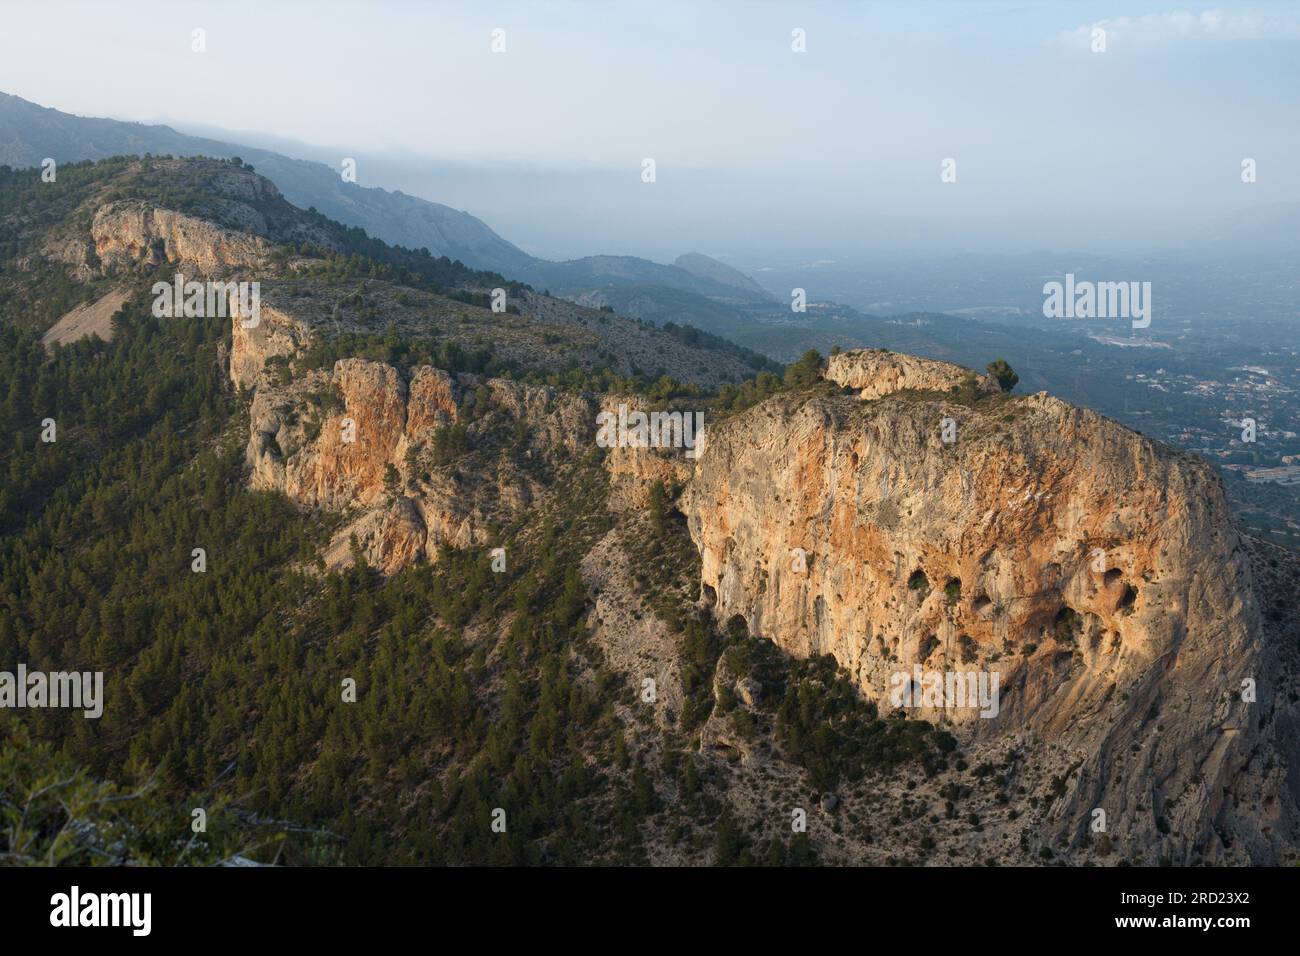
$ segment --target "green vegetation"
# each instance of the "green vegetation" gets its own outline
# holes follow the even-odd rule
[[[59,711],[4,712],[0,720],[6,738],[22,725],[55,748],[23,759],[71,762],[121,786],[152,777],[151,798],[168,807],[208,790],[247,818],[288,821],[276,846],[210,828],[214,841],[282,862],[538,862],[636,858],[636,840],[608,834],[601,823],[631,791],[588,763],[608,764],[617,723],[608,708],[616,687],[598,665],[574,657],[586,603],[575,562],[597,529],[579,509],[600,510],[603,484],[593,464],[567,497],[576,507],[536,534],[536,552],[511,554],[518,576],[491,574],[486,551],[442,554],[436,570],[423,564],[384,582],[362,564],[319,582],[292,567],[314,562],[326,530],[278,496],[245,492],[241,446],[247,425],[213,361],[225,320],[159,324],[138,303],[124,315],[113,343],[83,342],[47,357],[34,335],[7,328],[0,336],[0,368],[12,385],[0,412],[14,439],[3,448],[6,536],[0,542],[0,656],[42,669],[103,670],[106,712],[97,722]],[[500,668],[485,666],[487,646],[467,641],[461,629],[473,619],[492,620],[510,615]],[[508,811],[508,835],[492,833],[487,816],[497,805]],[[59,422],[57,443],[39,443],[39,422],[48,415]],[[346,676],[357,681],[358,703],[343,704],[339,685]],[[189,569],[193,547],[207,548],[207,573]],[[152,860],[148,831],[128,852]],[[188,839],[188,818],[172,814],[166,824]],[[595,672],[594,681],[576,682],[581,670]]]
[[[1019,377],[1007,362],[1001,358],[988,363],[987,373],[996,380],[1003,392],[1010,392],[1019,381]]]
[[[947,605],[952,606],[956,605],[961,599],[961,581],[957,578],[951,578],[946,583],[944,587],[944,592]]]
[[[204,832],[194,832],[194,800],[179,804],[158,798],[153,782],[147,779],[127,789],[94,779],[64,755],[54,752],[50,745],[34,742],[25,728],[19,726],[0,745],[0,860],[6,866],[145,866],[212,865],[257,852],[268,854],[284,837],[275,828],[254,826],[232,811],[223,799],[200,799]]]
[[[813,384],[821,379],[823,362],[822,357],[816,349],[808,349],[799,360],[786,368],[784,375],[785,385],[792,387],[798,387]]]
[[[737,385],[726,383],[719,390],[718,403],[721,408],[728,411],[742,411],[759,403],[784,388],[783,379],[770,372],[761,372],[753,379],[747,380]]]
[[[484,347],[468,351],[455,341],[436,342],[432,337],[417,339],[402,338],[394,330],[383,334],[345,331],[333,336],[320,338],[294,364],[299,369],[331,369],[338,360],[346,358],[362,358],[389,364],[406,372],[423,365],[430,365],[453,374],[464,372],[493,375],[504,371],[504,367],[494,359],[491,349]]]
[[[436,465],[445,465],[450,463],[465,454],[469,448],[468,430],[465,424],[461,423],[439,428],[434,434],[432,441],[432,462]]]
[[[773,373],[781,370],[780,364],[759,353],[736,344],[726,339],[689,325],[682,325],[669,321],[660,326],[662,330],[683,343],[693,348],[724,352],[735,356],[757,371]]]
[[[1077,637],[1082,631],[1082,619],[1072,608],[1065,606],[1057,614],[1054,622],[1052,636],[1057,643],[1070,645],[1074,643]]]

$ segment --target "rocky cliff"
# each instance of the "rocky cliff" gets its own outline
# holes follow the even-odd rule
[[[613,511],[644,508],[652,482],[685,489],[679,501],[700,557],[702,589],[721,623],[740,615],[751,630],[801,658],[831,654],[884,713],[896,709],[899,682],[918,691],[908,713],[950,728],[971,748],[1014,739],[1052,778],[1050,799],[1037,810],[1043,845],[1082,852],[1100,810],[1112,836],[1146,862],[1257,862],[1277,859],[1295,815],[1277,740],[1292,718],[1261,616],[1246,544],[1233,527],[1220,483],[1203,461],[1046,395],[1007,397],[991,380],[955,366],[881,352],[847,352],[831,358],[824,383],[788,392],[710,425],[698,460],[669,449],[614,447],[605,454]],[[554,468],[595,451],[596,412],[639,401],[632,395],[588,395],[500,379],[354,358],[288,375],[320,331],[284,310],[263,306],[262,323],[248,330],[234,319],[230,377],[252,393],[248,456],[253,487],[279,490],[301,504],[345,516],[326,560],[345,565],[358,547],[370,563],[389,574],[420,558],[435,560],[440,546],[479,547],[549,495]],[[997,681],[993,709],[919,693],[926,674]],[[606,635],[614,659],[653,661],[667,675],[661,652]],[[606,617],[616,617],[614,594],[605,594]]]
[[[873,401],[827,389],[779,396],[709,431],[707,448],[681,501],[702,559],[702,579],[720,620],[740,614],[753,630],[800,656],[831,654],[850,671],[864,694],[891,710],[891,679],[922,672],[998,674],[1001,701],[996,717],[938,698],[915,712],[952,725],[972,741],[1030,731],[1062,749],[1062,790],[1045,822],[1066,845],[1078,845],[1098,807],[1149,861],[1268,857],[1273,839],[1250,813],[1236,815],[1234,785],[1242,769],[1263,750],[1277,689],[1241,539],[1233,528],[1220,484],[1204,462],[1043,394],[1010,399],[985,386],[981,398],[959,404],[948,393],[970,374],[942,363],[876,353],[845,353],[830,360],[828,379]],[[944,419],[956,425],[944,442]]]
[[[161,209],[142,202],[129,201],[104,204],[94,212],[89,235],[60,236],[47,243],[43,251],[48,257],[66,263],[76,277],[84,281],[97,276],[145,267],[172,265],[190,278],[221,276],[238,269],[259,268],[265,264],[271,246],[259,236],[228,229],[209,221],[172,210]]]
[[[264,271],[275,243],[307,243],[323,248],[337,249],[337,241],[316,220],[287,204],[271,182],[242,168],[216,162],[188,163],[177,159],[132,162],[116,179],[86,198],[81,214],[46,236],[40,251],[47,258],[67,264],[75,277],[85,282],[97,276],[159,266],[173,266],[190,277],[219,277],[239,271]],[[139,194],[163,179],[174,192],[166,198],[179,200],[177,209],[153,199],[121,197],[122,193]]]
[[[250,435],[246,451],[252,488],[279,490],[299,504],[348,515],[326,557],[331,565],[350,563],[354,538],[368,562],[389,574],[422,557],[435,559],[440,546],[467,547],[486,543],[493,532],[546,492],[546,469],[589,450],[596,408],[593,401],[550,388],[420,366],[403,371],[387,363],[359,358],[340,359],[329,368],[290,374],[288,361],[313,341],[311,329],[283,312],[263,307],[260,324],[248,330],[234,317],[230,373],[234,384],[250,392]],[[476,448],[473,468],[463,461]]]
[[[91,230],[94,252],[106,270],[140,265],[173,264],[192,275],[219,275],[232,268],[256,268],[264,265],[270,245],[258,235],[231,230],[202,219],[139,202],[119,202],[104,205],[96,211]],[[250,224],[251,231],[265,231],[266,225],[260,221]]]
[[[843,386],[856,390],[861,398],[869,399],[908,390],[917,391],[950,391],[968,385],[977,394],[997,394],[998,386],[989,376],[980,375],[956,365],[878,349],[855,349],[831,355],[827,362],[826,378]]]
[[[952,365],[873,349],[834,354],[817,386],[787,391],[739,414],[706,417],[707,437],[697,460],[666,449],[615,447],[604,454],[614,512],[643,509],[654,481],[676,490],[699,556],[701,589],[719,622],[741,616],[750,630],[798,656],[832,655],[885,713],[929,675],[997,678],[995,713],[918,692],[908,712],[952,729],[972,749],[1013,740],[1051,773],[1051,798],[1035,809],[1044,845],[1080,851],[1098,809],[1139,860],[1154,861],[1274,861],[1295,827],[1295,781],[1284,781],[1294,730],[1290,685],[1278,680],[1277,650],[1260,610],[1252,543],[1233,528],[1220,484],[1204,462],[1043,394],[1011,398],[989,378]],[[515,297],[524,314],[503,314],[383,281],[333,282],[269,275],[272,246],[260,235],[202,219],[125,200],[96,206],[83,264],[111,272],[167,262],[208,276],[236,270],[265,279],[260,321],[251,328],[232,318],[229,379],[249,396],[249,482],[336,517],[326,563],[344,566],[358,554],[387,574],[436,555],[442,546],[483,547],[554,494],[558,470],[595,452],[596,413],[641,401],[634,395],[577,391],[342,352],[323,363],[315,357],[339,334],[375,353],[374,340],[451,342],[556,369],[617,354],[674,355],[675,369],[710,385],[728,360],[689,350],[657,332],[523,290]],[[601,639],[614,660],[652,661],[665,676],[675,673],[671,654],[617,634],[617,624]],[[636,620],[637,611],[608,589],[600,600],[610,621]],[[619,565],[617,536],[606,540],[611,555],[586,562],[589,581],[599,587],[605,565]]]

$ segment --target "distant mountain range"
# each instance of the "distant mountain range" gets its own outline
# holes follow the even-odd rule
[[[674,265],[698,277],[730,287],[736,290],[737,295],[746,299],[764,301],[770,301],[774,298],[752,279],[730,266],[697,252],[692,252],[676,258]]]
[[[75,116],[0,92],[0,164],[17,168],[37,166],[48,157],[60,162],[95,160],[120,155],[239,157],[273,182],[293,205],[312,209],[390,243],[430,252],[552,291],[557,295],[624,310],[629,303],[639,303],[636,317],[692,324],[719,333],[743,318],[735,308],[769,303],[772,297],[752,280],[728,266],[695,252],[667,265],[632,256],[593,256],[558,263],[530,256],[469,213],[400,192],[343,181],[340,171],[320,162],[295,159],[273,151],[210,138],[186,135],[166,126]]]
[[[364,228],[369,235],[411,248],[427,247],[431,253],[461,260],[464,264],[507,274],[533,259],[470,214],[400,193],[344,182],[339,172],[321,163],[297,160],[266,150],[182,134],[169,127],[76,116],[33,104],[16,96],[0,93],[0,163],[18,168],[38,165],[48,156],[59,162],[97,160],[119,155],[144,154],[225,158],[238,156],[275,183],[290,202],[305,209],[311,207],[345,224]]]

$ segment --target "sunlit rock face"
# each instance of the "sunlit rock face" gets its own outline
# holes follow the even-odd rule
[[[545,387],[468,375],[455,377],[440,369],[421,365],[406,373],[385,363],[359,358],[340,359],[329,369],[314,369],[286,381],[281,371],[311,343],[311,332],[288,315],[263,305],[261,321],[250,329],[234,317],[230,372],[233,383],[250,392],[250,435],[246,450],[251,488],[279,491],[301,505],[350,515],[325,556],[329,565],[342,566],[354,559],[353,538],[368,563],[386,573],[395,573],[421,557],[435,559],[440,546],[468,547],[487,543],[493,530],[533,503],[546,489],[529,463],[551,463],[587,453],[594,447],[595,401]],[[465,448],[477,447],[488,434],[510,428],[512,451],[492,461],[440,459],[434,454],[439,431],[463,425]],[[461,404],[473,411],[466,421]]]
[[[997,716],[923,697],[912,715],[948,722],[970,740],[1031,733],[1060,747],[1073,771],[1052,811],[1064,840],[1078,840],[1093,808],[1102,807],[1144,853],[1156,854],[1157,828],[1169,828],[1182,859],[1228,853],[1213,828],[1231,809],[1227,793],[1259,742],[1260,705],[1238,700],[1245,678],[1257,681],[1262,702],[1272,693],[1250,575],[1218,480],[1203,461],[1046,395],[999,397],[995,385],[964,404],[943,395],[963,370],[910,357],[851,352],[832,357],[829,375],[858,394],[784,393],[712,429],[681,503],[702,559],[702,581],[721,621],[741,614],[753,630],[798,655],[831,654],[849,670],[864,694],[892,712],[900,674],[970,672],[998,675]],[[1241,854],[1243,840],[1266,846],[1268,837],[1250,831],[1233,846]]]
[[[841,352],[829,357],[825,377],[829,380],[856,391],[862,399],[870,399],[905,390],[928,391],[948,391],[969,379],[978,391],[985,394],[996,394],[999,388],[988,375],[979,375],[958,365],[877,349],[860,349]]]
[[[257,268],[265,264],[271,245],[260,236],[224,228],[206,220],[139,202],[116,202],[101,207],[94,216],[91,233],[96,255],[106,270],[140,265],[172,264],[193,274],[215,277],[235,268]],[[250,224],[255,231],[266,231],[263,222]]]

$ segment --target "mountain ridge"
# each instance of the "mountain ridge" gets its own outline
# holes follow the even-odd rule
[[[537,259],[512,244],[470,213],[405,193],[344,181],[339,170],[315,161],[291,158],[271,150],[181,133],[168,126],[71,115],[0,91],[0,163],[19,168],[39,165],[46,156],[60,162],[104,159],[116,155],[142,154],[242,158],[274,182],[289,201],[304,209],[313,208],[342,223],[362,228],[374,237],[413,249],[428,248],[433,255],[442,256],[573,297],[597,287],[631,285],[675,290],[676,294],[699,297],[691,307],[708,315],[707,300],[738,296],[757,302],[768,297],[760,288],[742,289],[672,265],[664,265],[633,256],[598,255],[560,262]],[[660,319],[683,319],[680,312]]]
[[[67,167],[54,189],[35,172],[0,171],[0,359],[14,382],[0,406],[0,422],[25,435],[46,416],[58,422],[58,442],[15,441],[0,463],[31,481],[3,489],[5,614],[0,629],[6,652],[45,666],[68,654],[111,671],[107,732],[93,737],[43,725],[62,753],[108,775],[157,763],[167,797],[181,802],[210,787],[268,818],[347,835],[341,846],[289,843],[286,862],[964,863],[1280,863],[1296,859],[1296,649],[1300,621],[1290,604],[1300,564],[1239,532],[1204,461],[1044,394],[1020,396],[961,366],[876,350],[807,355],[778,377],[723,346],[561,300],[452,261],[392,246],[288,203],[270,181],[236,162],[206,159],[115,160]],[[914,668],[1001,676],[1005,706],[991,722],[945,704],[896,705],[881,681]],[[161,319],[149,310],[152,285],[184,268],[199,277],[261,282],[261,313]],[[112,342],[79,341],[47,353],[39,338],[64,304],[93,300],[107,285],[130,287]],[[705,417],[700,443],[601,440],[598,415],[628,410]],[[489,828],[491,807],[510,816],[509,841]],[[349,679],[362,704],[336,709]],[[809,828],[791,836],[791,810],[804,811]],[[489,290],[500,281],[508,308],[494,311]]]

